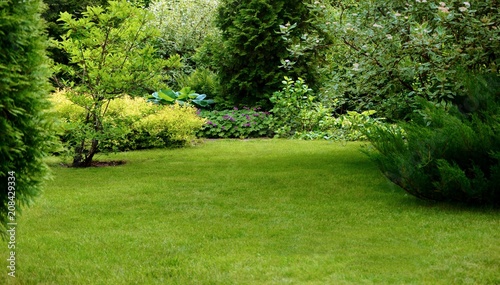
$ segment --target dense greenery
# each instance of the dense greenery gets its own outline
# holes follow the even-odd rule
[[[285,77],[283,89],[274,93],[270,100],[275,105],[271,111],[273,115],[273,120],[272,127],[276,137],[289,137],[301,139],[316,139],[339,140],[348,141],[365,139],[363,132],[369,129],[380,121],[380,119],[369,117],[377,112],[371,110],[360,112],[350,111],[337,117],[332,116],[332,109],[325,104],[325,99],[315,94],[307,85],[301,77],[295,80]]]
[[[87,6],[106,6],[108,1],[109,0],[44,0],[46,7],[42,15],[47,23],[47,29],[49,37],[55,40],[60,40],[62,35],[66,32],[58,21],[62,12],[68,12],[78,18],[82,17],[82,12],[86,11]],[[68,55],[56,47],[50,46],[48,49],[51,58],[57,63],[69,63]]]
[[[464,2],[455,0],[436,3],[435,1],[397,1],[340,1],[314,6],[318,26],[328,35],[334,43],[328,55],[330,65],[325,67],[324,73],[331,78],[326,84],[327,93],[334,99],[338,110],[359,110],[377,109],[380,114],[389,119],[403,119],[415,109],[415,98],[421,97],[434,102],[444,101],[458,103],[464,100],[467,91],[461,79],[466,74],[481,72],[499,72],[500,56],[499,1],[493,0]]]
[[[0,221],[1,235],[5,234],[5,227],[7,222],[15,222],[22,206],[28,204],[34,196],[40,192],[40,184],[47,176],[47,169],[42,159],[50,149],[53,135],[51,125],[51,119],[47,114],[46,109],[50,106],[47,98],[50,88],[47,80],[50,75],[46,53],[47,40],[44,30],[44,24],[40,17],[42,1],[0,1],[0,158]]]
[[[76,19],[68,13],[61,13],[61,19],[67,32],[58,46],[70,55],[70,64],[59,66],[68,76],[67,80],[62,79],[61,84],[69,88],[66,94],[71,101],[80,106],[85,110],[78,128],[78,134],[73,137],[74,158],[73,167],[85,167],[90,165],[94,155],[98,150],[99,141],[109,137],[113,132],[103,119],[111,101],[122,96],[126,93],[130,95],[143,95],[162,86],[161,82],[162,76],[161,72],[164,67],[178,65],[179,57],[173,57],[169,62],[156,57],[156,52],[150,42],[158,35],[158,31],[147,24],[151,20],[153,15],[146,10],[135,6],[125,0],[120,1],[111,1],[106,9],[99,7],[88,7],[82,18]]]
[[[315,77],[316,63],[313,52],[307,53],[297,60],[293,66],[278,68],[283,64],[282,61],[290,58],[291,54],[286,40],[279,36],[280,26],[296,24],[296,28],[290,33],[289,37],[298,38],[314,30],[308,21],[309,17],[309,10],[302,0],[285,1],[281,0],[223,0],[220,5],[217,23],[222,32],[222,46],[215,50],[216,69],[221,83],[222,92],[218,98],[220,103],[226,106],[243,105],[251,106],[260,105],[264,107],[270,107],[269,98],[273,92],[280,88],[283,77],[287,75],[293,77],[303,76],[313,86],[316,82]]]
[[[153,2],[148,9],[157,17],[149,24],[158,29],[160,33],[157,39],[160,52],[167,58],[174,54],[179,54],[184,60],[185,64],[193,68],[192,57],[196,51],[196,49],[202,45],[206,37],[212,36],[218,32],[214,25],[214,21],[218,4],[218,0],[185,0],[179,1],[159,0]]]
[[[377,152],[372,152],[371,155],[381,168],[387,177],[411,194],[423,199],[456,201],[460,202],[482,204],[500,204],[500,77],[475,78],[473,85],[470,89],[478,93],[470,94],[470,98],[474,99],[476,103],[474,113],[462,113],[454,106],[450,106],[448,111],[444,107],[420,100],[422,106],[410,123],[402,123],[396,127],[380,127],[373,129],[368,135]]]

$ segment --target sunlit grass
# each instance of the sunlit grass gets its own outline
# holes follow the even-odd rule
[[[44,193],[19,221],[17,236],[17,279],[5,277],[10,283],[27,284],[500,284],[500,216],[496,210],[463,208],[417,201],[387,181],[370,161],[359,150],[360,144],[354,143],[344,146],[335,143],[282,140],[223,141],[211,141],[193,148],[120,153],[106,158],[127,161],[125,165],[105,168],[71,169],[52,164],[55,179],[48,184]],[[0,253],[7,258],[8,251],[5,245]]]

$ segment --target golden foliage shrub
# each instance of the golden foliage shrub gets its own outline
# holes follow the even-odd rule
[[[100,151],[106,151],[113,150],[117,151],[178,146],[182,146],[191,142],[196,138],[196,134],[204,124],[206,120],[197,115],[197,109],[191,106],[182,106],[178,105],[168,106],[160,106],[149,103],[143,98],[133,98],[128,95],[111,101],[107,107],[102,126],[107,130],[105,138],[100,138]],[[70,152],[74,144],[72,138],[78,137],[79,126],[85,118],[85,110],[67,98],[65,90],[59,90],[51,95],[50,100],[54,106],[53,111],[59,119],[58,125],[60,126],[59,138]]]

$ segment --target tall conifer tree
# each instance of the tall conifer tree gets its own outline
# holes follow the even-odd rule
[[[280,25],[297,24],[292,36],[299,37],[312,29],[311,24],[307,21],[309,17],[309,10],[302,0],[223,0],[220,6],[216,24],[222,31],[222,37],[224,45],[220,50],[220,59],[217,67],[223,90],[219,101],[229,102],[238,105],[269,105],[268,99],[273,92],[280,89],[284,76],[296,77],[302,75],[311,86],[315,84],[312,69],[316,67],[305,57],[290,69],[280,68],[283,60],[291,57],[286,42],[279,33]]]
[[[0,227],[4,227],[9,222],[15,221],[15,214],[19,212],[21,206],[30,202],[32,197],[40,191],[40,185],[47,173],[46,167],[42,160],[49,149],[52,136],[49,119],[45,111],[49,107],[47,98],[49,91],[48,77],[50,76],[48,61],[45,53],[47,40],[44,34],[44,23],[40,17],[42,2],[38,0],[23,1],[17,0],[0,1],[0,154]]]

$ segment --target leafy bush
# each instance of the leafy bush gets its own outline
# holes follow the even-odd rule
[[[107,135],[101,142],[100,151],[112,151],[179,146],[187,144],[196,139],[196,132],[204,125],[204,120],[197,115],[195,108],[176,104],[168,106],[160,106],[149,103],[143,98],[123,97],[110,102],[107,113],[103,118],[102,125],[108,130]],[[51,97],[54,107],[54,113],[58,116],[59,136],[67,151],[71,153],[74,148],[75,137],[79,137],[81,130],[78,128],[82,125],[77,121],[82,119],[81,114],[85,113],[81,107],[73,103],[61,92],[56,92]]]
[[[205,121],[197,115],[197,111],[195,108],[188,106],[182,106],[178,104],[175,104],[171,106],[166,106],[134,123],[132,127],[135,132],[139,134],[138,138],[147,142],[145,145],[138,144],[139,148],[154,147],[175,146],[181,146],[192,141],[196,138],[196,133],[203,125]]]
[[[206,94],[208,99],[213,99],[219,93],[220,87],[216,74],[207,68],[197,68],[195,71],[189,74],[180,74],[175,76],[176,86],[180,89],[184,87],[189,87],[194,90],[202,94]]]
[[[476,72],[497,72],[500,64],[500,30],[498,26],[500,19],[500,2],[495,0],[473,1],[452,0],[440,2],[419,0],[410,2],[401,0],[387,1],[324,1],[319,5],[314,5],[314,10],[318,16],[317,23],[319,28],[329,35],[332,42],[331,52],[326,55],[331,63],[323,72],[330,75],[326,88],[330,96],[338,99],[339,109],[360,111],[373,109],[383,116],[392,119],[404,118],[415,109],[415,97],[421,97],[434,102],[453,102],[468,94],[462,80],[463,73]]]
[[[381,124],[381,119],[370,116],[376,113],[373,109],[359,113],[354,111],[348,111],[347,114],[341,115],[338,117],[325,116],[321,121],[320,119],[317,130],[302,133],[297,131],[293,136],[293,138],[309,140],[321,139],[339,141],[359,141],[367,139],[365,133],[370,131],[375,126]]]
[[[0,147],[0,236],[5,237],[5,228],[9,222],[14,223],[23,206],[28,205],[41,190],[41,184],[48,176],[48,169],[42,160],[52,148],[53,138],[51,122],[52,118],[46,113],[50,105],[47,99],[50,87],[48,80],[50,73],[48,67],[49,61],[45,53],[47,45],[47,39],[44,35],[44,23],[40,17],[43,3],[38,0],[31,1],[0,1]]]
[[[472,113],[462,113],[454,106],[448,106],[449,112],[442,106],[437,106],[420,98],[421,110],[415,113],[414,118],[410,123],[402,123],[399,128],[392,128],[379,126],[372,129],[367,135],[376,151],[372,150],[367,152],[377,163],[387,177],[412,195],[423,199],[457,201],[469,203],[500,204],[500,131],[500,95],[497,88],[490,87],[488,93],[479,93],[469,95],[477,101],[476,110]],[[486,92],[485,88],[469,88],[477,91]],[[500,78],[496,75],[498,83]]]
[[[304,133],[319,130],[320,122],[331,115],[331,110],[323,105],[317,98],[309,87],[305,83],[303,79],[299,78],[295,81],[285,76],[285,80],[281,82],[285,85],[282,90],[274,93],[270,100],[275,106],[271,111],[273,115],[274,122],[273,127],[277,137],[290,137],[297,133]]]
[[[189,65],[190,58],[195,52],[197,48],[203,44],[204,40],[207,36],[211,36],[218,33],[214,23],[219,0],[184,0],[180,1],[162,0],[156,0],[147,9],[157,16],[149,25],[160,31],[159,37],[156,39],[159,43],[160,52],[167,58],[172,55],[178,54],[187,59]]]
[[[200,116],[206,119],[206,122],[202,129],[198,132],[198,136],[208,138],[243,138],[266,137],[272,135],[271,127],[272,117],[269,112],[264,112],[260,111],[260,108],[247,108],[239,109],[235,107],[233,110],[211,111],[203,110],[199,112]]]
[[[285,76],[283,91],[275,92],[271,99],[274,104],[274,108],[270,111],[273,113],[273,127],[276,137],[288,137],[300,139],[319,139],[352,141],[366,139],[364,131],[379,123],[380,119],[370,117],[376,112],[372,110],[365,111],[361,113],[350,111],[336,118],[332,116],[332,110],[326,106],[322,101],[318,99],[301,78],[295,81]]]

